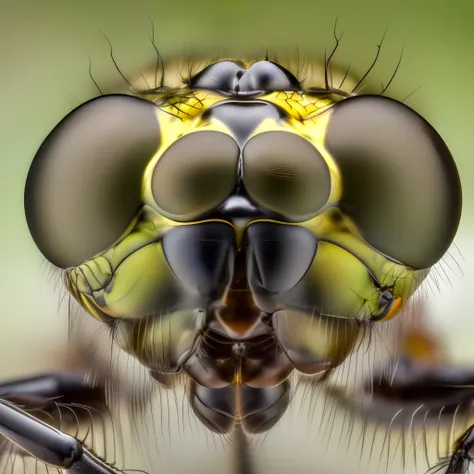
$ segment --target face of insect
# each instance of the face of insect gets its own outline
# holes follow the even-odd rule
[[[224,60],[212,64],[175,89],[162,87],[140,94],[102,96],[75,109],[49,134],[33,161],[26,185],[25,208],[30,231],[39,249],[52,264],[64,269],[67,288],[77,301],[94,317],[113,327],[118,343],[155,374],[185,372],[191,381],[190,398],[196,414],[213,430],[226,433],[238,419],[250,433],[265,431],[275,423],[288,405],[288,377],[294,369],[306,374],[322,373],[342,362],[353,349],[365,323],[394,318],[452,242],[459,222],[461,207],[460,182],[452,156],[439,135],[423,118],[399,102],[380,96],[358,96],[303,87],[289,70],[271,61],[237,62]]]

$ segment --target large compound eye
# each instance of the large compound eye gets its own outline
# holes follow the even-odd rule
[[[120,237],[129,225],[140,206],[141,180],[146,166],[159,147],[160,133],[157,117],[157,108],[151,103],[134,97],[122,95],[110,95],[91,100],[74,110],[59,123],[42,144],[33,161],[27,179],[25,193],[25,208],[27,221],[34,241],[47,259],[56,266],[64,268],[77,265],[106,249]]]
[[[239,155],[239,147],[236,141],[229,135],[215,131],[198,131],[184,136],[173,143],[160,158],[155,168],[152,180],[152,194],[163,215],[177,221],[189,221],[215,209],[231,194],[236,185]]]
[[[328,167],[322,156],[314,146],[306,139],[290,132],[272,131],[262,133],[251,138],[244,147],[243,154],[243,179],[247,192],[252,199],[261,206],[276,212],[296,221],[302,221],[313,217],[326,203],[330,194],[331,186],[331,179]]]
[[[460,220],[462,199],[459,176],[452,156],[445,143],[429,123],[409,108],[394,100],[378,96],[361,96],[344,100],[333,107],[327,130],[325,146],[341,169],[344,193],[340,206],[342,211],[354,219],[362,235],[371,246],[406,265],[419,269],[431,267],[444,255],[454,238]]]

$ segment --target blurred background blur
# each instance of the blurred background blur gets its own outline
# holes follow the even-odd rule
[[[49,132],[71,109],[98,94],[88,74],[90,56],[95,80],[101,85],[114,84],[120,79],[110,59],[108,45],[101,32],[105,33],[113,45],[115,58],[124,73],[133,76],[154,63],[155,55],[148,37],[150,30],[149,17],[154,22],[157,46],[165,57],[192,53],[196,48],[210,55],[232,53],[242,57],[250,53],[295,54],[323,61],[325,47],[332,50],[334,21],[339,16],[338,29],[344,36],[334,64],[344,67],[351,61],[353,73],[363,74],[372,61],[384,30],[388,31],[380,58],[371,77],[376,86],[390,78],[403,47],[404,53],[400,70],[386,95],[402,100],[420,85],[406,103],[423,115],[437,130],[449,146],[458,164],[464,191],[464,214],[452,253],[446,264],[447,272],[438,292],[430,292],[427,303],[430,323],[442,336],[452,362],[462,364],[474,363],[471,298],[474,285],[474,135],[472,128],[474,60],[474,8],[469,0],[394,0],[324,1],[316,0],[270,1],[260,0],[179,2],[174,0],[125,1],[121,0],[84,0],[77,2],[58,0],[0,0],[0,309],[0,380],[67,366],[68,341],[65,308],[58,306],[61,292],[29,236],[23,209],[24,184],[30,163],[38,147]],[[284,473],[358,473],[358,450],[346,455],[346,446],[334,447],[332,456],[318,437],[309,435],[308,416],[288,412],[280,426],[254,446],[259,472]],[[227,446],[201,429],[184,431],[173,426],[175,407],[167,408],[171,418],[153,472],[231,472],[232,454]],[[143,458],[129,454],[126,467],[149,469]],[[424,468],[415,469],[407,458],[406,472],[423,472]],[[391,472],[397,472],[401,462],[394,456]],[[380,472],[376,462],[361,471]],[[300,408],[301,400],[293,402]]]

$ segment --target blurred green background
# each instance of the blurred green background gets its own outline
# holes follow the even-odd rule
[[[432,323],[442,331],[453,362],[464,363],[473,362],[471,302],[474,274],[474,138],[472,114],[474,103],[472,88],[474,73],[474,4],[468,0],[383,1],[379,0],[337,1],[303,0],[284,1],[242,0],[238,2],[154,0],[145,1],[101,0],[0,1],[0,204],[2,223],[0,235],[0,379],[52,368],[64,365],[63,352],[67,347],[67,322],[63,311],[58,310],[59,290],[29,236],[23,212],[23,188],[30,163],[40,143],[63,116],[80,103],[97,94],[88,73],[88,54],[91,58],[95,78],[101,84],[115,83],[119,79],[109,56],[108,45],[100,31],[105,33],[113,44],[115,57],[125,74],[133,75],[154,63],[154,51],[148,38],[151,18],[155,25],[157,45],[165,56],[192,52],[196,47],[212,55],[229,52],[242,56],[252,52],[277,52],[282,50],[323,59],[325,47],[332,48],[334,21],[339,16],[339,30],[345,34],[335,60],[343,67],[351,61],[354,71],[362,75],[372,60],[384,31],[389,29],[380,59],[371,76],[375,84],[387,82],[404,47],[402,66],[387,94],[400,100],[421,85],[407,103],[430,121],[448,144],[457,162],[464,188],[464,215],[456,241],[462,256],[454,248],[452,253],[462,273],[451,258],[445,261],[446,276],[439,292],[429,294]],[[279,438],[270,437],[262,450],[275,461],[271,472],[277,472],[276,467],[311,466],[316,460],[305,454],[288,447],[286,430],[282,430]],[[174,455],[183,470],[187,463],[213,471],[227,457],[216,454],[212,461],[197,449],[192,456],[178,441]],[[332,462],[320,472],[345,472]],[[345,469],[352,464],[346,458]],[[296,423],[295,433],[302,434]]]

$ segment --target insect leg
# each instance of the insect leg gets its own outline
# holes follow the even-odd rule
[[[469,466],[473,461],[472,452],[474,444],[474,425],[472,425],[456,440],[454,450],[449,461],[449,464],[445,474],[464,474],[468,472]]]
[[[40,375],[13,380],[0,383],[0,399],[22,408],[26,412],[31,413],[38,419],[62,431],[70,432],[69,428],[77,430],[80,424],[91,423],[93,418],[103,420],[109,416],[109,411],[105,399],[105,392],[102,386],[91,387],[84,382],[84,373],[79,371],[60,371],[53,373]],[[0,457],[5,448],[0,441]]]
[[[31,405],[39,404],[42,405],[41,401],[56,399],[60,398],[60,402],[70,402],[91,403],[96,404],[103,401],[104,396],[102,387],[92,387],[84,383],[84,375],[80,373],[64,371],[24,378],[0,383],[0,398],[5,398],[12,399],[15,403],[19,400],[22,404]]]
[[[100,459],[84,447],[78,439],[62,431],[63,424],[77,424],[86,411],[68,410],[58,415],[58,405],[74,404],[90,407],[93,412],[101,413],[107,410],[104,388],[100,386],[91,387],[84,382],[83,372],[62,371],[14,380],[0,383],[0,457],[6,446],[1,442],[2,438],[8,443],[19,448],[19,454],[32,456],[47,465],[63,469],[72,474],[105,474],[122,472]],[[51,421],[59,416],[59,430],[50,425]]]
[[[0,434],[22,450],[48,466],[66,470],[69,474],[114,474],[118,472],[96,457],[86,449],[82,445],[77,439],[50,426],[8,402],[0,400]]]

